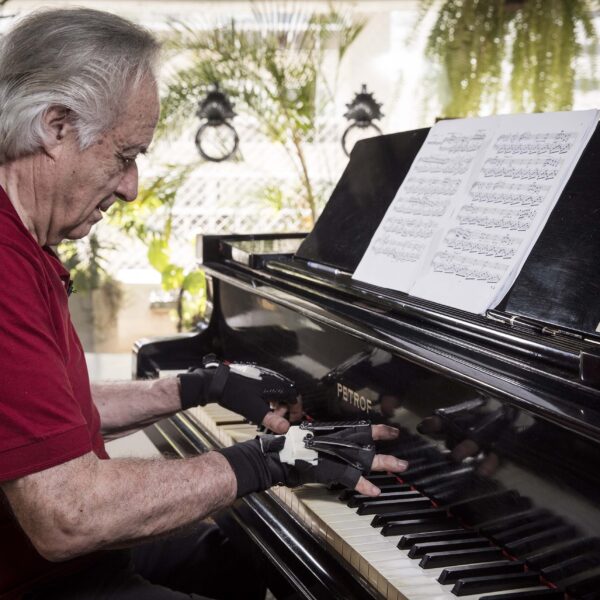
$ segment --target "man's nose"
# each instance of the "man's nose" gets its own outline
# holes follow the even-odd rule
[[[137,164],[134,163],[126,169],[115,192],[116,195],[123,200],[129,202],[136,199],[138,192],[138,171]]]

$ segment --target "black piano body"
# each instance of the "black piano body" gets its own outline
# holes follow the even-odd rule
[[[481,317],[351,280],[351,275],[426,135],[426,129],[366,140],[356,145],[349,164],[311,234],[205,236],[198,239],[198,254],[208,279],[209,315],[197,331],[168,339],[141,340],[134,348],[133,377],[145,378],[197,364],[210,351],[229,360],[254,361],[282,372],[296,381],[307,414],[318,420],[368,419],[400,426],[402,434],[397,452],[412,462],[405,481],[443,507],[450,506],[463,526],[492,537],[503,558],[525,560],[530,572],[540,573],[549,590],[568,591],[572,598],[600,598],[600,236],[599,165],[600,134],[595,133],[515,284],[498,307]],[[237,502],[231,512],[302,598],[379,598],[382,591],[303,526],[274,495],[266,491]],[[147,431],[160,450],[187,456],[220,444],[195,420],[176,416]],[[387,519],[384,511],[382,531],[403,532],[400,516]]]

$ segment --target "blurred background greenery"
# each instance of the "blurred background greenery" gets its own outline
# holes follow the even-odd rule
[[[136,285],[161,287],[165,294],[153,304],[157,312],[169,313],[175,330],[190,329],[206,310],[205,278],[195,265],[193,245],[196,233],[236,233],[310,230],[347,162],[339,141],[349,123],[343,118],[348,103],[364,83],[382,105],[383,117],[377,124],[386,133],[432,125],[436,118],[472,116],[512,112],[553,111],[595,107],[599,102],[597,71],[599,7],[597,0],[395,0],[376,2],[216,2],[185,0],[167,3],[148,0],[142,16],[135,1],[81,0],[72,3],[118,12],[153,29],[164,41],[165,53],[161,75],[162,113],[151,155],[140,164],[142,176],[139,198],[136,203],[115,205],[107,218],[88,239],[58,248],[73,273],[80,298],[102,290],[107,300],[100,310],[112,313],[108,318],[91,318],[106,329],[130,303],[127,290]],[[193,142],[200,123],[197,112],[199,102],[215,89],[227,95],[234,114],[229,120],[239,136],[239,146],[229,159],[220,163],[207,162],[198,153]],[[27,0],[0,1],[3,28],[28,11],[56,3]],[[122,335],[122,345],[129,346],[132,340]]]

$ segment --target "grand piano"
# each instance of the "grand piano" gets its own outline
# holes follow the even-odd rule
[[[410,460],[410,469],[400,477],[380,473],[370,477],[383,491],[375,501],[348,490],[309,486],[295,490],[277,488],[239,500],[229,511],[291,589],[289,598],[376,598],[421,600],[466,599],[600,599],[600,179],[600,134],[593,136],[521,272],[501,304],[484,315],[474,315],[352,280],[351,276],[427,134],[425,129],[359,141],[324,211],[310,234],[201,236],[198,241],[198,258],[207,276],[209,311],[196,331],[171,338],[139,340],[134,347],[133,375],[137,378],[161,377],[197,364],[210,351],[227,360],[258,362],[295,379],[308,417],[321,421],[368,420],[400,427],[400,440],[379,450]],[[213,405],[179,414],[146,430],[160,452],[186,457],[257,435],[256,428],[234,414]]]

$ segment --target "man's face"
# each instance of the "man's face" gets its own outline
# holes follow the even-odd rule
[[[129,201],[136,199],[138,188],[138,172],[135,160],[138,154],[145,152],[152,139],[159,113],[159,103],[155,82],[147,78],[131,94],[116,125],[87,149],[80,151],[73,131],[66,135],[63,149],[57,156],[50,177],[50,184],[54,189],[52,211],[48,240],[48,244],[54,244],[63,239],[78,239],[87,235],[93,225],[102,219],[102,214],[118,199]]]

